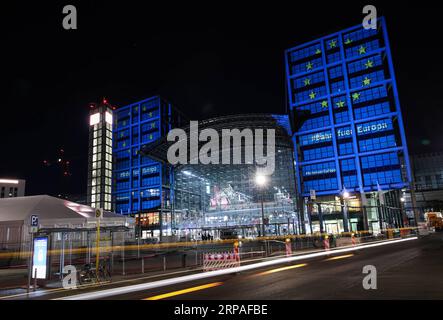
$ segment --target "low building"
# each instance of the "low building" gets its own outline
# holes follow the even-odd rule
[[[95,234],[97,223],[97,219],[95,216],[95,209],[89,206],[79,204],[66,200],[44,195],[15,198],[0,199],[0,250],[5,251],[22,252],[29,249],[30,233],[30,218],[33,214],[38,216],[38,235],[44,235],[50,237],[51,243],[51,248],[56,248],[60,247],[59,241],[68,239],[73,247],[90,246],[91,239],[95,239]],[[128,232],[133,224],[131,218],[105,211],[100,223],[101,232]]]
[[[0,198],[4,198],[23,197],[25,194],[25,187],[26,181],[21,179],[8,179],[0,178]]]

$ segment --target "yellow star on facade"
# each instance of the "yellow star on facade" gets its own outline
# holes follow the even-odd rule
[[[305,80],[304,78],[304,85],[307,86],[311,84],[311,79],[310,78],[306,78]]]
[[[365,77],[363,81],[363,85],[366,86],[370,85],[371,83],[371,79],[367,77]]]
[[[327,108],[328,106],[328,101],[327,100],[323,100],[321,103],[321,107],[323,108]]]
[[[315,99],[316,95],[317,94],[313,91],[311,91],[311,93],[309,95],[310,99]]]
[[[313,66],[311,62],[308,62],[306,65],[306,69],[308,70],[312,70]]]
[[[331,40],[329,44],[330,48],[335,48],[337,43],[338,42],[334,39],[335,40]]]
[[[315,54],[318,54],[316,55],[321,54],[321,50],[319,49],[318,48],[315,52]]]
[[[360,96],[360,93],[356,92],[357,93],[352,94],[353,101],[359,100]]]
[[[350,44],[351,42],[352,44],[352,40],[349,38],[347,38],[345,42],[346,45]]]
[[[365,64],[366,69],[374,67],[373,66],[373,61],[370,59],[369,58]]]
[[[341,108],[344,107],[345,103],[344,101],[338,101],[336,104],[337,108]]]
[[[360,46],[359,51],[360,56],[361,55],[366,53],[366,47],[362,46]]]

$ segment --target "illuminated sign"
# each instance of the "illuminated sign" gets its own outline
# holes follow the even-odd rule
[[[46,279],[47,269],[47,257],[48,241],[48,237],[38,237],[34,239],[33,263],[32,266],[32,277],[39,279]]]
[[[113,121],[113,117],[111,113],[107,112],[105,114],[105,120],[107,123],[112,125]]]
[[[359,135],[372,133],[389,130],[390,128],[390,123],[389,125],[387,121],[383,122],[374,124],[366,124],[358,125],[356,126],[357,130],[357,132]],[[344,128],[341,128],[337,130],[337,137],[340,138],[344,138],[351,137],[352,135],[352,129],[348,127]]]
[[[312,142],[330,141],[332,137],[331,133],[319,133],[312,135],[311,140],[312,138]]]
[[[90,116],[90,126],[92,126],[98,124],[100,121],[100,113],[96,113],[91,115]]]
[[[318,170],[306,171],[304,175],[307,176],[318,175],[322,175],[331,173],[335,173],[336,171],[336,169],[334,168],[330,168],[328,169]]]
[[[19,184],[19,181],[17,180],[1,179],[0,178],[0,183],[11,184]]]

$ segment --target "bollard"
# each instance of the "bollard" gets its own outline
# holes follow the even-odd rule
[[[356,240],[355,235],[353,232],[351,235],[351,241],[353,246],[357,245],[356,244]]]
[[[167,257],[163,256],[163,271],[166,271],[166,258]]]
[[[327,235],[324,237],[324,247],[327,252],[330,248],[329,239]]]
[[[288,237],[285,241],[286,256],[288,256],[292,255],[292,248],[291,241]]]
[[[142,274],[144,274],[144,268],[145,270],[144,265],[144,258],[141,259],[142,269]]]
[[[185,252],[182,256],[182,268],[186,268],[186,259],[187,255]]]
[[[37,268],[35,268],[34,277],[34,284],[33,291],[36,291],[37,281]]]

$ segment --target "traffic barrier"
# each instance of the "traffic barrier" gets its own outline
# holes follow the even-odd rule
[[[292,249],[291,240],[288,238],[287,238],[285,243],[286,255],[287,256],[293,255],[292,254]]]
[[[357,243],[356,238],[354,234],[352,234],[351,239],[352,244],[354,247]]]
[[[324,246],[325,250],[330,250],[330,247],[329,238],[330,237],[326,236],[324,238]]]
[[[236,267],[240,267],[240,259],[239,255],[234,252],[226,252],[222,253],[207,253],[203,255],[203,271],[211,271],[229,268]]]

